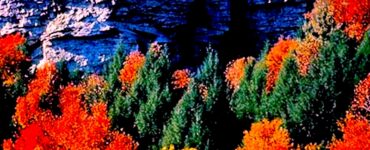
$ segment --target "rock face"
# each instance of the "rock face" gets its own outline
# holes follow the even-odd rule
[[[295,31],[303,21],[302,14],[308,10],[311,3],[304,0],[248,0],[237,2],[233,0],[127,0],[123,1],[115,0],[0,0],[0,36],[16,32],[23,32],[29,40],[29,44],[33,51],[32,55],[36,64],[43,60],[59,61],[63,60],[68,61],[71,68],[94,72],[100,71],[104,63],[112,57],[118,43],[123,43],[128,50],[145,49],[148,43],[155,41],[166,43],[173,43],[174,55],[192,59],[196,58],[200,48],[204,49],[203,45],[207,45],[209,42],[226,47],[243,43],[243,41],[231,40],[227,35],[238,35],[233,33],[244,33],[238,30],[251,31],[244,35],[247,39],[254,39],[260,43],[252,43],[254,47],[267,39],[280,34],[293,35]],[[237,49],[232,52],[237,53],[244,53]]]

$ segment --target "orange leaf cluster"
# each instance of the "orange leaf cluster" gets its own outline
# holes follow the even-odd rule
[[[367,78],[366,78],[359,83],[356,87],[355,92],[355,97],[351,107],[352,107],[352,110],[368,110],[366,111],[370,112],[370,74],[368,74]]]
[[[107,115],[107,108],[106,103],[100,102],[96,102],[88,106],[86,102],[82,100],[83,95],[85,94],[86,90],[83,86],[77,86],[69,85],[61,90],[59,98],[58,97],[59,103],[60,114],[56,114],[48,109],[40,109],[39,104],[43,94],[50,92],[52,80],[55,70],[55,65],[47,64],[43,68],[39,69],[36,74],[36,79],[29,84],[29,91],[25,97],[22,97],[17,100],[16,114],[15,116],[17,124],[21,124],[19,135],[17,135],[14,143],[10,140],[5,140],[3,146],[4,149],[92,149],[96,148],[101,149],[137,149],[137,144],[133,142],[132,137],[114,131],[110,131],[110,120]],[[26,107],[18,107],[19,103],[26,103]]]
[[[357,40],[361,40],[365,32],[370,29],[370,0],[329,0],[330,5],[329,10],[333,12],[335,22],[338,24],[345,24],[345,31],[348,35],[348,36],[352,38],[356,38]]]
[[[119,78],[122,83],[122,86],[123,90],[127,90],[134,82],[139,71],[144,65],[145,61],[145,56],[138,51],[133,51],[127,56],[122,69],[120,70],[120,74]]]
[[[190,78],[190,70],[186,69],[181,69],[183,70],[177,70],[173,73],[172,78],[173,79],[172,83],[174,87],[174,89],[181,89],[186,88],[189,84],[191,79]]]
[[[333,139],[333,141],[330,145],[330,149],[335,150],[345,150],[354,149],[358,150],[363,149],[370,149],[370,125],[368,120],[362,117],[359,117],[354,115],[350,113],[349,112],[344,120],[344,124],[343,122],[339,122],[338,124],[340,128],[340,129],[343,133],[343,135],[342,139]]]
[[[269,92],[272,90],[278,77],[280,71],[283,65],[284,59],[288,56],[291,51],[297,49],[298,45],[299,45],[297,41],[292,39],[288,39],[284,40],[283,38],[280,38],[278,42],[271,49],[267,56],[266,60],[266,64],[268,68],[266,88],[266,91]]]
[[[244,57],[232,61],[228,64],[226,69],[225,72],[224,72],[227,84],[230,89],[238,89],[241,81],[244,78],[245,74],[245,70],[246,64],[249,64],[255,61],[256,60],[252,57],[247,57],[247,59],[245,59]]]
[[[264,118],[261,122],[253,123],[250,131],[245,131],[244,134],[243,141],[243,145],[242,147],[238,147],[237,150],[253,150],[257,149],[272,150],[286,150],[291,148],[293,144],[290,144],[290,139],[289,134],[287,130],[281,127],[282,123],[283,123],[281,119],[275,119],[271,121],[269,121],[265,119]]]
[[[298,63],[299,71],[301,75],[306,75],[308,72],[309,66],[313,58],[315,58],[318,54],[319,49],[321,45],[321,41],[311,35],[309,35],[301,42],[299,42],[299,45],[296,50],[296,55]]]
[[[21,68],[19,68],[19,63],[27,60],[27,58],[22,51],[18,49],[19,46],[25,43],[25,38],[21,35],[19,33],[12,35],[8,35],[2,38],[0,38],[0,71],[1,79],[5,81],[4,82],[3,84],[8,85],[12,85],[15,81],[16,83],[16,78],[13,73],[17,71]]]

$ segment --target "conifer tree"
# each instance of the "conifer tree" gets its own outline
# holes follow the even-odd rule
[[[114,95],[118,95],[113,103],[110,110],[110,114],[116,123],[118,127],[122,127],[126,128],[139,138],[140,147],[147,147],[151,149],[157,149],[158,143],[162,128],[167,116],[167,105],[170,105],[171,95],[169,89],[169,82],[170,76],[165,72],[169,72],[169,60],[166,47],[162,48],[158,45],[153,45],[160,47],[154,47],[152,46],[146,54],[144,66],[140,69],[132,86],[128,89],[124,91],[116,91]],[[135,123],[133,125],[129,123]]]
[[[218,100],[221,94],[222,82],[218,68],[219,60],[216,52],[208,48],[208,54],[200,68],[198,69],[194,79],[191,80],[188,88],[172,112],[171,116],[164,128],[161,144],[164,148],[168,147],[173,144],[177,147],[195,147],[199,149],[207,149],[211,140],[209,128],[212,126],[212,121],[206,118],[214,111],[214,107],[213,107]]]

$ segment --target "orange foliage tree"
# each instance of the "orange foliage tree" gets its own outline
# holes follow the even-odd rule
[[[295,50],[298,46],[299,45],[297,41],[292,39],[288,39],[284,40],[283,38],[280,38],[278,42],[271,49],[266,58],[266,64],[268,68],[267,78],[266,85],[266,91],[269,92],[272,90],[278,77],[280,71],[283,65],[284,60],[285,60],[292,50]]]
[[[345,26],[345,31],[348,35],[349,37],[354,38],[358,40],[361,40],[365,32],[370,29],[370,0],[329,0],[330,7],[329,8],[330,11],[333,12],[335,22],[338,24],[344,24]]]
[[[47,64],[44,67],[37,70],[36,77],[29,85],[29,91],[26,96],[21,97],[17,100],[16,113],[14,117],[16,122],[21,125],[19,134],[14,142],[10,139],[4,141],[3,146],[4,149],[91,149],[95,148],[104,149],[136,149],[137,145],[130,136],[120,134],[116,131],[109,131],[110,125],[110,120],[107,115],[107,108],[106,103],[101,102],[97,102],[87,105],[82,99],[86,89],[82,86],[77,86],[69,85],[61,90],[59,98],[58,112],[53,109],[44,109],[40,108],[40,102],[45,95],[51,92],[53,80],[56,70],[54,64]]]
[[[261,122],[253,123],[250,131],[245,131],[244,134],[243,141],[243,145],[242,147],[238,147],[237,150],[248,150],[263,149],[267,149],[286,150],[292,147],[292,144],[290,143],[290,139],[289,135],[288,130],[281,127],[283,123],[281,119],[275,119],[271,121],[266,120],[268,119],[263,119]]]
[[[299,44],[295,52],[297,59],[300,75],[307,75],[309,68],[309,66],[311,62],[318,54],[319,49],[322,44],[322,42],[316,38],[311,35],[307,35],[305,39],[302,40],[304,41],[299,42]]]
[[[0,38],[0,78],[4,81],[3,84],[8,85],[12,85],[16,80],[17,79],[14,75],[14,73],[20,69],[20,62],[29,60],[26,56],[19,48],[26,41],[24,37],[18,33],[13,35],[8,35],[2,38]]]
[[[172,77],[173,79],[172,83],[174,87],[174,89],[181,89],[186,88],[189,84],[191,79],[190,78],[190,70],[186,69],[181,69],[183,70],[177,70],[173,73]]]
[[[229,63],[224,73],[225,75],[225,79],[229,88],[232,89],[237,89],[239,86],[241,81],[245,74],[244,74],[246,62],[245,57],[244,57],[237,59],[230,62]]]
[[[329,145],[330,149],[337,150],[359,149],[370,149],[370,126],[369,122],[366,118],[358,116],[356,116],[350,113],[349,112],[343,122],[339,122],[338,124],[340,128],[340,129],[343,133],[343,135],[342,139],[336,139],[334,138],[332,143]]]
[[[254,62],[255,60],[255,58],[251,57],[246,57],[248,58],[243,57],[232,61],[228,63],[227,67],[224,73],[225,75],[225,79],[227,84],[230,89],[234,89],[234,90],[238,89],[240,84],[242,80],[245,76],[245,68],[247,64],[250,64]]]
[[[127,56],[122,69],[120,70],[120,74],[119,78],[122,83],[122,86],[123,90],[127,90],[134,82],[139,71],[143,66],[145,62],[145,56],[141,53],[138,51],[133,51]]]

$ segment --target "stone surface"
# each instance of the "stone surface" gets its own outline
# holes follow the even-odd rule
[[[122,41],[128,50],[145,49],[148,43],[155,41],[174,44],[174,56],[183,56],[187,59],[196,59],[201,46],[195,45],[206,45],[210,42],[217,44],[227,41],[232,45],[245,42],[236,40],[222,40],[230,32],[238,33],[239,30],[244,28],[248,31],[253,31],[255,36],[248,37],[261,43],[251,43],[259,45],[266,39],[277,37],[281,34],[294,36],[294,32],[303,21],[302,14],[308,10],[308,6],[312,3],[304,0],[247,0],[242,2],[247,7],[235,7],[236,3],[232,6],[233,0],[127,0],[123,1],[115,0],[0,0],[0,36],[16,32],[23,32],[29,40],[28,43],[33,49],[34,64],[47,60],[56,61],[64,60],[69,62],[71,69],[81,69],[93,72],[101,71],[103,64],[111,59],[117,45]],[[240,21],[246,21],[248,24],[239,24]],[[244,53],[239,51],[235,53]]]

